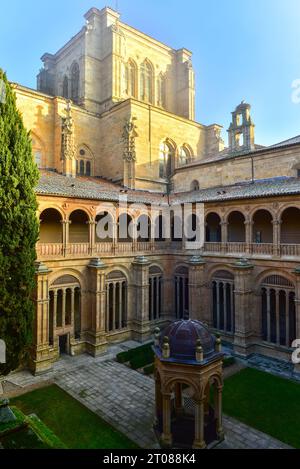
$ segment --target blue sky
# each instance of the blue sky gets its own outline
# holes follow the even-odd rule
[[[256,125],[256,143],[268,145],[300,134],[300,105],[292,102],[292,82],[300,77],[300,0],[208,0],[119,0],[119,8],[123,21],[175,48],[185,47],[193,51],[193,61],[196,73],[197,93],[196,110],[197,120],[204,124],[218,123],[228,128],[233,109],[243,98],[251,104],[253,119]],[[84,25],[83,14],[92,6],[100,8],[106,5],[115,7],[117,0],[53,0],[49,1],[25,0],[10,0],[1,4],[0,25],[0,66],[7,71],[9,79],[34,88],[36,83],[35,77],[41,65],[40,58],[44,52],[54,53]]]

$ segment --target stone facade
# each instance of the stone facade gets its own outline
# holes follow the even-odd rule
[[[242,356],[258,353],[290,360],[292,340],[300,337],[300,300],[298,267],[300,262],[300,185],[298,180],[300,165],[300,138],[265,148],[256,144],[249,105],[242,103],[235,109],[229,131],[229,147],[225,148],[219,125],[204,126],[194,121],[194,76],[190,51],[172,49],[121,22],[119,14],[107,8],[100,11],[93,8],[85,16],[86,26],[56,54],[43,56],[44,68],[38,76],[38,92],[13,84],[26,127],[31,131],[34,157],[41,171],[41,180],[37,190],[41,228],[37,252],[37,275],[35,338],[32,353],[31,367],[34,372],[44,372],[63,353],[74,355],[85,351],[94,356],[101,354],[110,342],[119,342],[132,338],[142,341],[148,340],[156,326],[162,326],[175,319],[189,318],[203,320]],[[198,237],[154,234],[162,210],[181,211],[185,203],[189,203]],[[104,213],[113,221],[111,231],[105,242],[98,237],[98,227]],[[119,233],[121,217],[126,219],[134,235],[123,240]],[[139,231],[142,217],[148,220],[148,233],[141,235]],[[129,201],[125,209],[120,203],[125,197]]]

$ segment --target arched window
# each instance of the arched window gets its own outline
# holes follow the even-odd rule
[[[56,280],[51,286],[49,290],[49,295],[50,299],[49,306],[49,342],[52,346],[57,339],[59,341],[60,353],[68,353],[69,351],[70,344],[65,341],[61,341],[60,337],[69,340],[65,335],[60,335],[66,331],[76,339],[80,339],[81,329],[81,288],[77,279],[70,275],[65,275]]]
[[[132,61],[130,59],[126,66],[126,91],[129,96],[136,98],[136,71],[137,71],[135,63]]]
[[[262,284],[261,294],[262,306],[262,336],[264,341],[280,346],[291,347],[292,343],[296,338],[295,286],[287,279],[278,275],[272,275],[265,279]]]
[[[198,191],[200,190],[200,186],[199,181],[195,180],[191,183],[191,191]]]
[[[160,146],[159,161],[159,177],[162,178],[168,178],[171,174],[172,166],[172,162],[174,155],[174,151],[171,145],[167,142],[163,142]]]
[[[217,243],[221,242],[221,220],[218,214],[214,213],[211,213],[207,215],[206,220],[206,242],[209,243]]]
[[[69,98],[69,81],[67,76],[65,76],[63,82],[63,97],[67,99]]]
[[[160,319],[162,312],[162,295],[163,277],[162,273],[160,269],[156,267],[151,267],[149,270],[149,321],[154,321]]]
[[[59,244],[63,242],[62,217],[60,213],[56,209],[50,208],[43,211],[40,216],[40,243],[47,244]]]
[[[89,220],[87,213],[82,210],[78,209],[78,210],[73,211],[69,218],[71,222],[69,230],[69,242],[73,244],[89,243],[89,228],[88,224]]]
[[[179,166],[184,166],[188,164],[190,160],[190,153],[187,147],[183,146],[179,149]]]
[[[43,167],[43,146],[42,142],[37,136],[33,135],[32,136],[32,151],[34,159],[35,162],[39,169]]]
[[[71,70],[71,99],[76,103],[78,103],[79,99],[80,83],[80,71],[78,63],[74,63]]]
[[[83,176],[92,176],[93,174],[93,156],[89,149],[85,146],[81,146],[79,150],[77,158],[76,167],[77,174]]]
[[[164,75],[162,74],[160,74],[157,79],[157,105],[161,107],[165,107],[166,105],[166,80]]]
[[[137,225],[137,240],[140,242],[149,242],[151,237],[151,221],[148,215],[142,215],[138,218]]]
[[[123,329],[127,327],[127,290],[128,286],[126,277],[122,272],[116,271],[108,275],[106,282],[106,332],[115,332]]]
[[[145,61],[141,66],[141,70],[140,87],[141,100],[151,103],[153,102],[153,74],[152,67],[149,62]]]
[[[182,319],[189,320],[189,273],[187,267],[181,267],[176,270],[175,275],[175,310],[177,319]]]
[[[228,242],[233,243],[245,243],[246,238],[245,221],[245,217],[241,212],[235,211],[229,215],[228,220]]]
[[[235,330],[234,293],[234,277],[229,271],[220,271],[215,273],[212,282],[212,305],[213,327],[218,330],[233,334]]]
[[[133,230],[133,221],[130,215],[126,213],[122,213],[119,217],[118,222],[118,227],[117,225],[118,231],[117,230],[118,241],[121,242],[132,242],[133,240],[134,235]]]

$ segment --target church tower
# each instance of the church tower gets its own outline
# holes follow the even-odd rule
[[[255,126],[253,122],[250,114],[251,106],[243,101],[235,110],[232,114],[232,122],[228,130],[229,136],[229,148],[231,152],[244,152],[253,151],[255,148],[255,131],[254,133]]]

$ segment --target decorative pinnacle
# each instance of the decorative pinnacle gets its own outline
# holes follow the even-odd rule
[[[159,344],[160,330],[161,329],[157,327],[156,329],[155,327],[154,334],[154,338],[155,346],[158,346]]]
[[[170,357],[170,351],[169,338],[165,336],[163,340],[162,353],[164,359],[169,359]]]
[[[204,356],[202,344],[200,339],[198,339],[196,343],[196,361],[200,363],[201,362],[204,360]]]
[[[215,351],[219,353],[222,351],[222,344],[221,339],[219,336],[216,340],[215,347]]]

